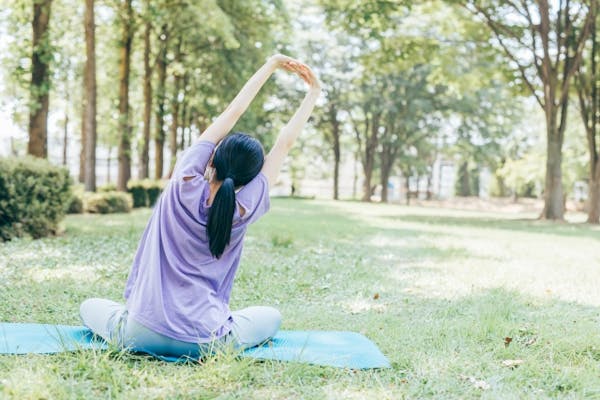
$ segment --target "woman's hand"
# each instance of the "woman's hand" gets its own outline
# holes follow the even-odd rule
[[[288,56],[281,54],[275,54],[270,57],[269,60],[270,61],[274,63],[276,68],[284,68],[284,64],[288,62],[300,62]]]
[[[309,66],[303,63],[295,61],[290,61],[283,64],[283,68],[298,75],[310,86],[311,90],[320,90],[321,86],[318,79],[312,70]]]
[[[320,83],[318,79],[314,73],[309,66],[297,60],[285,55],[281,54],[278,54],[271,56],[270,60],[275,63],[277,68],[281,68],[289,72],[295,73],[299,76],[314,90],[320,90]]]

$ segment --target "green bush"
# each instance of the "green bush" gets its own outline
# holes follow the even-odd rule
[[[111,183],[107,183],[107,184],[97,187],[97,191],[100,192],[110,192],[117,191],[117,188],[115,184]]]
[[[83,198],[84,208],[85,212],[105,214],[110,213],[126,213],[131,211],[132,207],[132,198],[130,194],[116,191],[107,191],[109,192],[84,193]]]
[[[164,188],[164,182],[159,180],[150,181],[152,180],[146,180],[146,186],[148,201],[148,206],[152,207],[155,204]]]
[[[144,180],[130,180],[127,185],[128,191],[132,196],[133,200],[133,208],[146,207],[148,204],[148,197],[147,192],[146,185]]]
[[[84,193],[84,186],[81,184],[76,184],[71,186],[71,195],[69,199],[66,204],[66,210],[65,208],[66,213],[71,214],[79,214],[84,212],[84,203],[83,199]]]
[[[132,180],[128,182],[128,192],[133,196],[133,207],[151,207],[155,204],[163,189],[164,185],[162,181],[156,180],[145,179],[143,180]]]
[[[80,214],[84,212],[84,203],[82,198],[80,194],[73,193],[71,196],[70,200],[68,201],[68,205],[66,211],[69,214]]]
[[[85,209],[87,212],[104,214],[111,213],[126,213],[131,211],[132,205],[133,203],[131,195],[127,193],[112,191],[113,192],[91,193],[85,195]]]
[[[0,158],[0,238],[4,241],[27,234],[35,238],[40,238],[57,232],[58,224],[65,214],[65,206],[71,197],[71,180],[66,169],[54,166],[46,160],[29,157],[17,158]]]

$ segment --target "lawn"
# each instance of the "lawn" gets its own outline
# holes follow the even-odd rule
[[[89,351],[51,355],[0,356],[0,398],[230,398],[387,399],[410,398],[600,398],[600,228],[579,224],[559,224],[519,219],[523,216],[343,202],[273,199],[271,212],[249,230],[230,305],[233,309],[256,304],[276,305],[283,313],[283,329],[349,330],[363,333],[376,343],[392,362],[392,369],[358,371],[291,363],[261,362],[224,356],[210,358],[204,363],[171,364],[115,351]],[[104,297],[120,300],[133,255],[150,212],[147,208],[128,215],[70,215],[64,222],[65,232],[58,237],[34,241],[25,238],[0,245],[0,321],[79,324],[78,305],[87,297]],[[520,366],[505,366],[506,360],[519,360]]]

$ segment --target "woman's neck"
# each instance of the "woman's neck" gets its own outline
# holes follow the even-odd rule
[[[218,190],[221,186],[222,185],[222,181],[217,181],[213,179],[209,183],[209,187],[210,193],[208,201],[208,205],[212,205],[214,198],[215,197]]]

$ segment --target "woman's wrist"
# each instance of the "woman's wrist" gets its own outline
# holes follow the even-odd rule
[[[322,89],[319,83],[309,86],[308,93],[312,94],[317,95],[321,93]]]
[[[274,70],[278,69],[280,63],[279,62],[275,57],[276,56],[272,56],[268,58],[265,64],[267,66],[268,66],[271,71],[276,71]]]
[[[270,56],[266,63],[269,63],[276,69],[282,66],[284,62],[292,60],[290,57],[281,54],[277,54]]]

